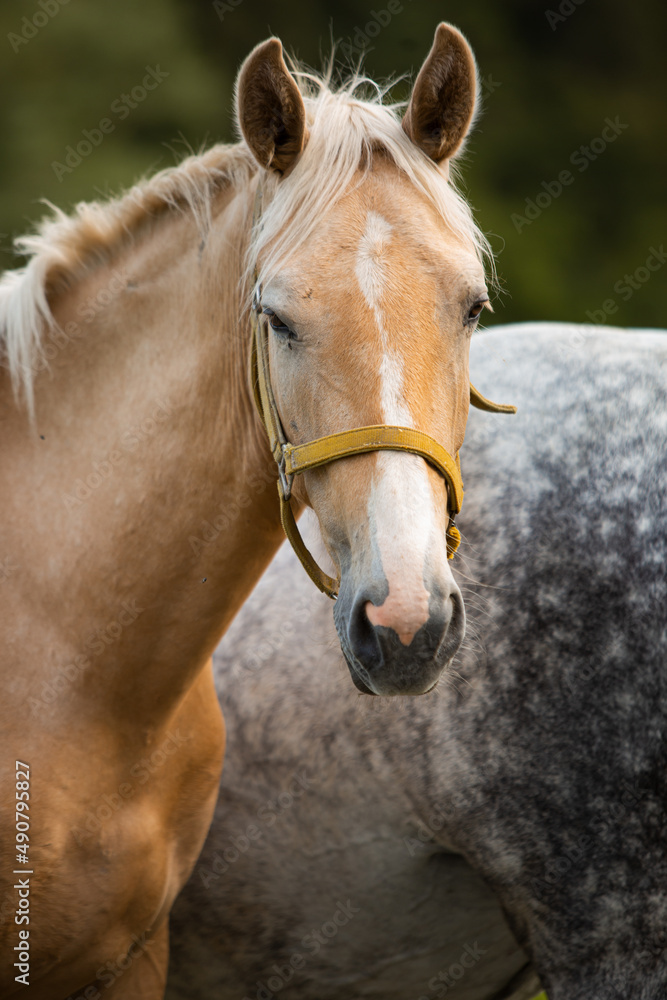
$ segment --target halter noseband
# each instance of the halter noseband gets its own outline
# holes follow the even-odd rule
[[[256,405],[268,436],[271,450],[278,467],[278,488],[282,526],[288,539],[307,573],[318,588],[334,600],[338,594],[339,581],[332,578],[321,569],[305,545],[298,529],[290,502],[293,479],[295,475],[342,458],[382,450],[404,451],[421,456],[444,477],[448,489],[449,524],[446,531],[448,559],[452,558],[462,539],[453,519],[462,507],[463,489],[458,451],[454,459],[443,446],[428,434],[412,428],[383,424],[366,426],[321,437],[300,445],[292,445],[286,438],[274,397],[270,374],[267,327],[259,319],[262,310],[257,271],[255,270],[251,317],[252,338],[251,353],[251,377]],[[483,396],[470,384],[470,404],[488,412],[516,413],[516,406],[496,404]],[[261,186],[258,186],[253,219],[253,229],[259,220],[261,209]]]

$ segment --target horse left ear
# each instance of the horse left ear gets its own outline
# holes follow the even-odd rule
[[[237,80],[236,95],[237,116],[242,133],[259,166],[284,174],[294,165],[306,142],[308,135],[304,102],[296,82],[288,70],[283,58],[282,44],[278,38],[271,38],[257,46],[244,61]]]
[[[457,29],[444,22],[437,27],[433,46],[418,75],[402,125],[405,132],[418,147],[437,163],[448,160],[459,148],[470,128],[475,110],[476,90],[476,69],[473,53],[465,38]]]

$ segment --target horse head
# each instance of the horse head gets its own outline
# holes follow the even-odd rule
[[[249,253],[258,310],[266,341],[267,373],[279,425],[290,448],[355,429],[399,428],[436,442],[456,468],[465,430],[470,396],[468,361],[470,337],[489,298],[483,267],[485,242],[449,178],[450,163],[469,133],[475,110],[476,72],[472,53],[461,33],[443,23],[418,76],[402,121],[391,108],[356,97],[359,79],[336,93],[287,68],[278,39],[262,42],[244,62],[237,84],[238,121],[243,135],[258,164],[258,206]],[[297,501],[315,509],[327,550],[340,573],[334,618],[354,683],[362,692],[376,694],[421,694],[431,689],[458,649],[465,631],[464,605],[447,560],[452,538],[453,485],[426,448],[401,450],[390,444],[387,450],[368,449],[308,467],[289,487]]]

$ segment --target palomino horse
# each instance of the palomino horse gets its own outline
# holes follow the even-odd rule
[[[325,80],[301,76],[303,92],[287,69],[276,38],[255,48],[240,72],[237,91],[242,142],[191,158],[107,204],[80,205],[71,218],[58,213],[20,245],[32,257],[24,270],[5,275],[0,290],[0,331],[6,361],[0,376],[1,457],[2,798],[18,810],[3,813],[0,879],[2,996],[54,1000],[66,995],[159,998],[166,975],[167,915],[201,848],[213,812],[223,752],[223,728],[210,666],[211,653],[282,539],[275,464],[253,397],[257,380],[265,424],[278,419],[293,451],[280,447],[283,517],[293,479],[288,468],[318,436],[352,432],[351,456],[311,469],[293,483],[294,503],[312,505],[341,578],[335,619],[353,676],[363,691],[420,693],[431,687],[462,641],[463,603],[446,558],[461,488],[455,458],[463,442],[469,403],[469,337],[488,298],[482,264],[486,243],[448,179],[449,161],[467,137],[475,107],[475,66],[469,47],[457,30],[441,24],[402,121],[380,98],[360,99],[357,80],[333,94]],[[251,353],[251,292],[256,340]]]
[[[369,701],[350,690],[324,601],[308,587],[291,553],[283,549],[230,630],[213,662],[231,739],[218,810],[201,858],[173,911],[169,1000],[361,1000],[530,1000],[544,986],[550,1000],[657,1000],[667,997],[667,754],[664,737],[667,648],[667,415],[667,334],[550,324],[525,324],[472,338],[471,374],[519,405],[515,419],[471,416],[465,441],[467,498],[460,522],[465,541],[455,565],[466,599],[470,635],[450,671],[427,698]]]

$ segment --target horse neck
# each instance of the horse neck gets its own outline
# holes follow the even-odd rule
[[[91,664],[78,688],[110,705],[116,697],[143,719],[147,713],[167,712],[192,681],[277,548],[281,538],[273,463],[252,403],[248,375],[249,329],[239,321],[243,257],[251,215],[251,191],[230,191],[219,197],[208,237],[204,242],[191,215],[171,213],[122,253],[54,301],[53,313],[64,336],[49,337],[51,369],[36,379],[36,428],[31,430],[19,409],[6,417],[3,440],[8,443],[0,496],[6,519],[16,528],[8,558],[15,569],[10,611],[16,655],[34,680],[34,672],[48,676],[80,655]],[[40,607],[40,623],[27,638],[18,640],[34,617]]]

